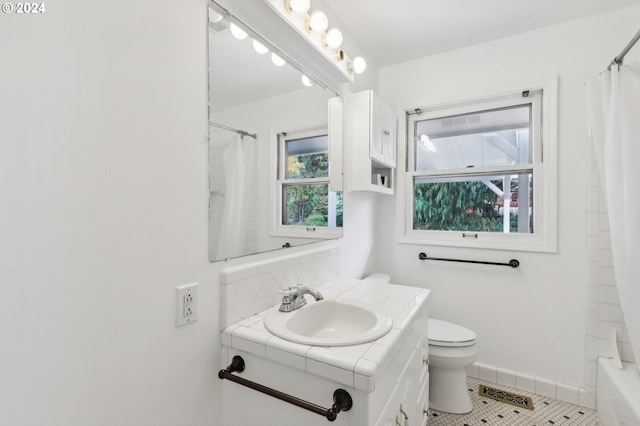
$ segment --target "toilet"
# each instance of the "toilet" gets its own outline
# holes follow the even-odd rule
[[[439,319],[428,319],[429,380],[429,408],[448,413],[463,414],[472,411],[472,404],[467,385],[466,376],[466,368],[474,362],[477,356],[476,333],[460,325]],[[367,281],[389,283],[391,276],[380,273],[374,273],[362,279]]]
[[[472,364],[477,357],[476,333],[462,326],[446,321],[435,319],[428,319],[429,382],[429,407],[439,411],[457,414],[469,413],[473,408],[466,381],[466,367]]]

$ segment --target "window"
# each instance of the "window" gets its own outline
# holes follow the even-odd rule
[[[308,131],[281,133],[278,137],[278,160],[277,181],[278,207],[276,234],[283,235],[313,237],[323,238],[340,235],[342,224],[342,193],[329,191],[329,172],[328,137],[326,129]]]
[[[404,241],[430,244],[543,251],[555,251],[555,140],[552,127],[555,121],[550,119],[550,111],[543,111],[543,103],[555,112],[554,103],[542,97],[555,97],[555,91],[550,95],[544,90],[518,92],[514,95],[439,108],[412,111],[407,114],[408,158],[405,186],[406,207]],[[549,129],[542,129],[543,122]]]

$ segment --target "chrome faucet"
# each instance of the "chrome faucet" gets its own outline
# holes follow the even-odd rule
[[[283,296],[282,302],[278,311],[285,312],[291,312],[305,305],[307,302],[304,296],[305,294],[309,294],[317,301],[323,300],[323,296],[316,290],[299,284],[295,287],[290,287],[287,289],[279,291]]]

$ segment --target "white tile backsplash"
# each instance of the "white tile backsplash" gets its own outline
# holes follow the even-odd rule
[[[597,363],[594,361],[585,361],[585,385],[587,385],[595,387],[597,383],[596,379],[597,373]]]
[[[282,297],[277,291],[300,284],[310,287],[318,287],[337,278],[339,274],[339,245],[334,243],[267,259],[255,260],[232,266],[223,269],[220,274],[221,330],[236,322],[254,315],[278,304]]]
[[[616,286],[600,286],[598,290],[598,301],[604,303],[615,304],[619,304],[619,298],[617,288]]]
[[[621,306],[619,304],[605,303],[598,303],[599,321],[612,322],[622,324],[623,319]]]
[[[598,318],[597,311],[593,310],[587,310],[586,317],[586,332],[587,336],[598,336]]]
[[[605,285],[606,286],[615,286],[615,276],[614,271],[612,267],[605,267],[599,264],[598,273],[598,285],[601,286]]]

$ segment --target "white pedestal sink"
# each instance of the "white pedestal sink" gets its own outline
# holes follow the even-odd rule
[[[337,299],[329,299],[315,302],[311,302],[292,312],[280,312],[276,306],[265,316],[264,325],[271,333],[286,340],[297,343],[316,346],[345,346],[365,343],[379,338],[388,333],[392,326],[392,319],[383,311],[379,307],[351,300]]]

